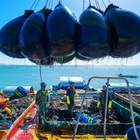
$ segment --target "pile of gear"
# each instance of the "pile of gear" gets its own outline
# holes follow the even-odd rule
[[[34,93],[30,94],[28,94],[28,92],[22,87],[18,87],[15,91],[13,95],[10,97],[9,98],[5,97],[5,96],[1,90],[0,95],[0,129],[6,129],[10,128],[11,124],[16,121],[19,116],[25,111],[34,100],[35,99],[35,95]],[[26,91],[26,95],[25,92],[21,92],[21,89],[25,91]],[[21,96],[18,96],[19,95]]]

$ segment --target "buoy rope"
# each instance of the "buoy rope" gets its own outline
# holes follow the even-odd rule
[[[99,10],[100,8],[100,6],[98,0],[95,0],[96,5]]]
[[[46,0],[45,5],[47,7],[48,0]]]
[[[91,5],[91,1],[89,0],[89,5]]]
[[[107,1],[111,4],[110,0]]]
[[[51,10],[53,6],[53,0],[51,0]]]
[[[52,8],[53,2],[53,0],[49,0],[48,5],[48,7]]]
[[[32,9],[36,2],[36,0],[35,0],[30,9]]]
[[[30,9],[31,9],[35,10],[39,2],[39,1],[40,0],[36,1],[38,0],[35,0],[32,5]],[[36,3],[36,4],[35,5],[35,3]],[[33,7],[34,7],[34,8],[33,9]]]
[[[85,9],[85,0],[83,0],[83,12]]]
[[[103,3],[106,9],[106,6],[104,0],[102,0]]]
[[[42,70],[41,72],[42,68],[40,63],[39,65],[40,76],[40,80],[42,83]]]
[[[34,10],[35,10],[40,0],[38,0],[34,8]]]

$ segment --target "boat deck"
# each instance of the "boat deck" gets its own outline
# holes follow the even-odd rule
[[[26,116],[22,117],[17,121],[15,123],[11,128],[9,131],[7,136],[5,140],[18,140],[29,139],[34,140],[32,139],[38,140],[42,139],[53,140],[72,140],[75,126],[76,126],[76,119],[72,120],[63,115],[65,114],[66,115],[67,110],[67,106],[64,100],[64,99],[66,92],[65,90],[60,90],[50,95],[51,101],[51,106],[47,121],[45,127],[38,125],[36,115],[36,108],[32,103],[32,107],[30,106],[31,111],[29,111],[29,107]],[[98,122],[94,124],[90,124],[82,123],[80,120],[78,127],[77,133],[75,136],[75,140],[89,139],[92,140],[104,140],[103,129],[104,131],[104,123],[100,122]],[[116,120],[110,120],[106,125],[106,140],[124,140],[124,136],[127,130],[132,126],[131,122],[128,123],[120,122]],[[100,91],[89,91],[91,90],[87,91],[85,101],[83,106],[84,110],[81,112],[88,113],[89,113],[90,110],[90,115],[95,115],[100,118],[99,114],[97,114],[96,110],[94,107],[97,101],[96,99],[98,98]],[[79,97],[75,97],[75,105],[74,112],[80,109],[82,99],[85,92],[84,90],[79,90],[78,88],[77,92],[79,93]],[[129,101],[128,99],[123,97],[123,93],[119,94],[115,92],[115,98],[117,102],[122,103],[119,101],[123,101],[123,106],[125,101]],[[29,114],[32,119],[25,121],[25,118],[28,118]],[[139,94],[134,94],[134,98],[136,96],[140,96]],[[125,93],[124,94],[127,98],[128,94]],[[65,118],[66,119],[62,121],[62,117],[63,119]],[[51,115],[53,114],[54,116]],[[12,131],[15,130],[14,132]]]

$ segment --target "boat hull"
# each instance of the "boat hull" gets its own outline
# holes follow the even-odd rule
[[[137,78],[139,76],[133,75],[118,75],[119,77],[130,78]]]
[[[3,139],[6,140],[10,140],[14,139],[14,140],[17,138],[14,138],[17,133],[19,134],[18,135],[20,134],[18,132],[20,131],[23,132],[21,131],[22,127],[23,126],[27,124],[25,123],[30,117],[30,121],[32,121],[36,114],[36,107],[35,102],[34,100],[31,104],[23,113],[13,124],[9,130],[5,138]]]

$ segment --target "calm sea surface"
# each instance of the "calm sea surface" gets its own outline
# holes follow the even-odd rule
[[[42,66],[40,71],[40,67],[36,65],[0,65],[0,89],[4,89],[7,86],[20,86],[18,85],[25,86],[33,86],[35,90],[38,90],[40,87],[41,78],[44,82],[48,83],[47,84],[47,89],[50,85],[54,84],[58,84],[60,79],[60,76],[81,76],[87,83],[88,81],[88,79],[93,76],[113,76],[117,77],[117,75],[121,73],[125,75],[136,75],[139,77],[137,78],[131,78],[127,79],[128,81],[133,83],[136,85],[140,86],[140,66],[75,66],[67,65],[51,66]],[[94,79],[91,81],[91,85],[95,88],[101,88],[102,86],[106,81],[107,80],[99,79]],[[122,80],[113,80],[110,82],[125,82]]]

